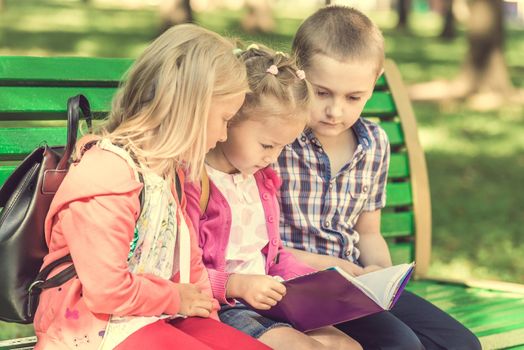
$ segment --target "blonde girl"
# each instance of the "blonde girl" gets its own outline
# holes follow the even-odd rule
[[[187,185],[188,213],[199,232],[200,245],[203,250],[203,259],[209,274],[214,297],[223,305],[219,313],[221,321],[238,329],[275,349],[360,349],[359,344],[333,327],[327,327],[306,333],[299,332],[289,325],[263,316],[234,299],[240,299],[259,310],[266,310],[278,303],[287,290],[280,281],[314,271],[311,267],[298,262],[293,256],[282,248],[278,227],[280,213],[276,195],[281,181],[274,171],[268,166],[275,161],[285,145],[293,141],[307,124],[311,90],[303,71],[297,69],[293,59],[260,46],[253,46],[239,55],[247,69],[250,90],[242,107],[229,124],[227,140],[220,143],[206,155],[206,170],[210,180],[209,199],[204,213],[200,213],[201,190],[198,184]]]
[[[36,349],[163,349],[188,348],[195,349],[266,348],[245,335],[216,321],[217,302],[212,297],[208,278],[191,225],[187,225],[186,201],[177,185],[183,183],[184,170],[192,180],[202,167],[205,153],[218,142],[226,139],[226,124],[242,105],[247,88],[245,68],[232,52],[233,46],[219,35],[193,25],[181,25],[170,29],[152,43],[135,62],[114,100],[111,113],[92,141],[82,145],[78,160],[71,168],[55,197],[46,220],[46,236],[49,252],[44,261],[44,266],[70,252],[78,276],[56,288],[48,289],[42,293],[34,324],[38,340]]]

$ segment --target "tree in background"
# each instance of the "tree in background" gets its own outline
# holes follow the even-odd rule
[[[444,19],[444,23],[442,31],[440,37],[444,39],[450,39],[455,38],[456,34],[455,20],[453,10],[453,0],[442,0],[442,14]]]
[[[468,23],[468,39],[469,49],[462,70],[461,79],[464,81],[465,89],[464,93],[469,94],[479,92],[497,92],[504,95],[510,93],[513,88],[509,76],[507,66],[503,52],[504,40],[505,34],[504,30],[503,9],[503,0],[475,0],[471,2],[471,11]]]
[[[159,10],[160,10],[160,17],[162,22],[161,29],[160,34],[172,26],[177,24],[193,22],[193,16],[191,7],[190,0],[162,0]]]
[[[246,0],[245,3],[246,13],[241,21],[241,25],[243,30],[249,33],[255,33],[260,32],[264,33],[273,32],[275,25],[275,23],[272,12],[271,0]]]
[[[522,92],[515,90],[510,79],[506,62],[503,51],[505,37],[503,11],[503,0],[470,0],[469,5],[469,17],[467,23],[468,50],[465,57],[459,75],[452,81],[435,81],[417,84],[410,87],[410,95],[413,100],[440,100],[467,99],[473,108],[482,109],[492,109],[500,107],[506,101],[522,103]]]
[[[409,14],[411,9],[411,0],[397,0],[397,5],[396,3],[397,8],[398,20],[396,28],[399,29],[403,30],[407,29],[408,25]]]

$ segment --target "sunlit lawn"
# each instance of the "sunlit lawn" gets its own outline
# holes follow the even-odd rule
[[[522,106],[507,106],[496,112],[475,112],[460,104],[441,104],[416,103],[415,110],[419,125],[419,134],[427,156],[432,196],[433,216],[433,244],[432,273],[449,277],[475,277],[524,282],[524,217],[524,193],[522,186],[524,175],[524,114]],[[8,1],[8,11],[0,14],[0,55],[70,55],[116,57],[135,57],[156,34],[159,22],[154,6],[135,9],[119,9],[115,4],[86,6],[75,0],[38,1],[32,0],[16,1]],[[412,35],[393,31],[394,17],[382,14],[371,14],[383,29],[386,37],[388,56],[397,62],[406,82],[413,83],[438,78],[452,78],[458,71],[466,48],[463,33],[453,42],[442,42],[434,37],[439,29],[439,19],[435,16],[419,14],[414,18]],[[281,50],[287,50],[299,20],[291,18],[278,18],[277,34],[250,36],[238,30],[239,12],[223,11],[197,15],[197,22],[221,33],[259,41]],[[506,44],[506,52],[514,85],[524,88],[524,64],[521,59],[524,48],[524,31],[511,29]],[[0,339],[32,333],[31,327],[14,327],[1,325]],[[276,11],[280,16],[286,12]]]

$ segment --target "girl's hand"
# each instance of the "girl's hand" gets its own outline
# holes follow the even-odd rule
[[[184,284],[182,283],[177,285],[180,297],[180,307],[179,314],[186,316],[197,316],[206,318],[210,316],[210,315],[213,310],[213,299],[209,296],[201,292],[199,288],[195,285],[191,284]]]
[[[265,275],[237,274],[231,274],[228,280],[226,295],[233,298],[239,297],[243,299],[256,309],[267,310],[278,303],[286,293],[286,289],[284,285],[273,277]]]

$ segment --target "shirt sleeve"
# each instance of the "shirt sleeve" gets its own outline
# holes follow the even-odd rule
[[[371,189],[368,199],[363,210],[370,212],[384,208],[386,204],[386,189],[390,158],[390,145],[386,134],[384,130],[378,127],[379,133],[378,144],[376,150],[379,156],[376,156],[374,161],[380,162],[379,163],[376,171],[374,171]]]
[[[58,229],[62,231],[70,251],[82,287],[84,300],[89,309],[94,313],[112,314],[120,316],[133,315],[147,316],[178,313],[180,300],[177,287],[174,282],[149,274],[133,274],[128,269],[127,257],[129,252],[129,245],[133,236],[135,221],[134,213],[138,204],[138,193],[132,192],[123,194],[102,195],[70,202],[58,214]]]
[[[268,274],[272,276],[279,276],[286,280],[307,274],[317,271],[317,270],[306,264],[300,261],[290,252],[283,248],[282,243],[280,244],[277,261],[269,268]]]

